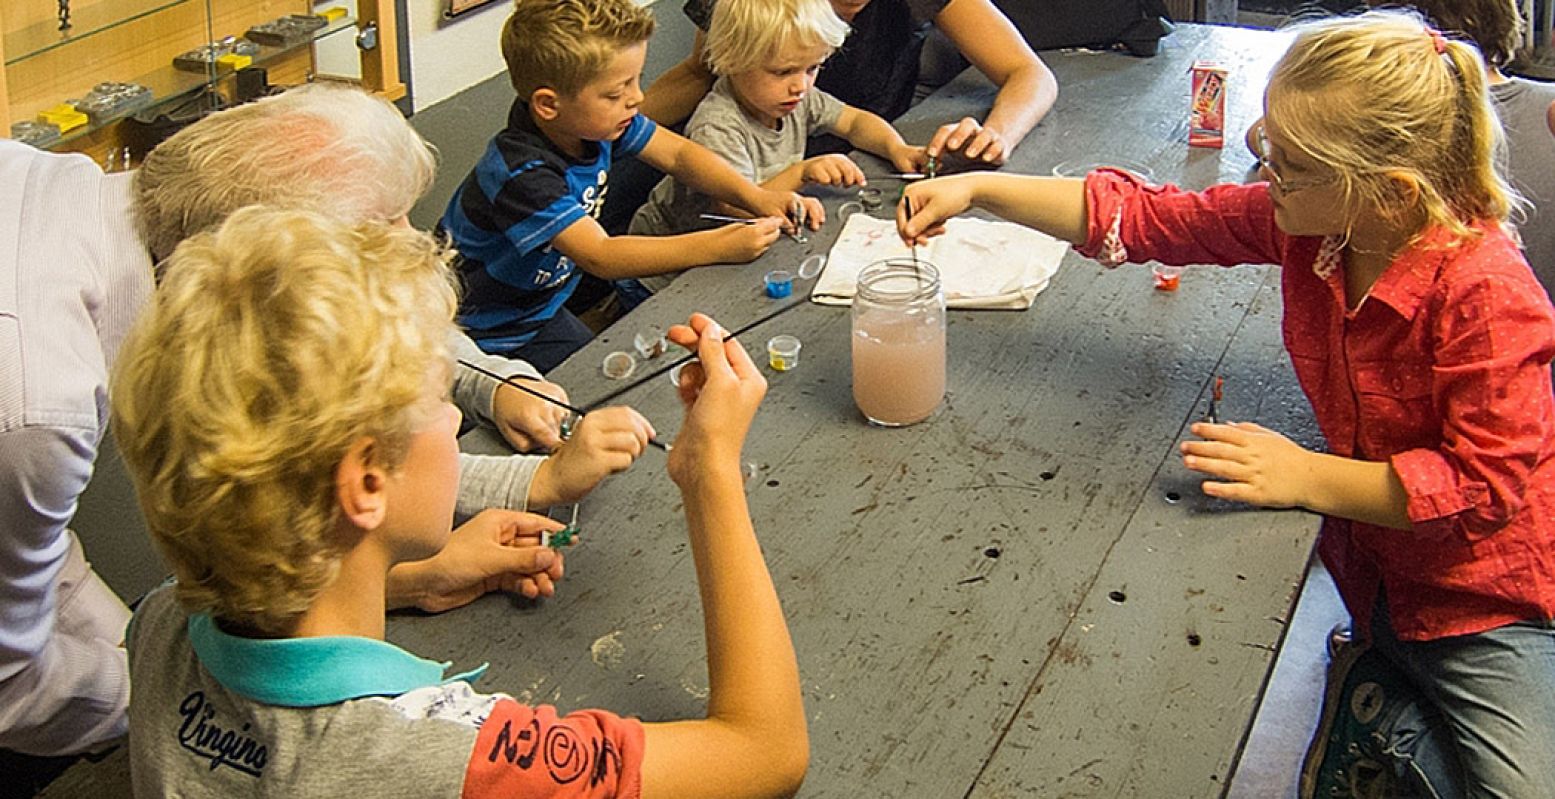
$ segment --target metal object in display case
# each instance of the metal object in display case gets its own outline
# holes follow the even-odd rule
[[[59,140],[61,134],[58,127],[48,123],[32,120],[24,120],[12,124],[10,130],[10,136],[13,140],[42,149],[47,147]]]
[[[154,98],[151,89],[139,84],[108,81],[97,84],[82,99],[69,101],[75,108],[89,117],[93,124],[102,124],[111,118],[133,112],[152,103]]]
[[[323,16],[293,14],[253,26],[245,34],[246,38],[264,45],[286,47],[304,43],[310,40],[314,32],[328,25],[328,20]]]
[[[251,58],[259,53],[259,46],[254,42],[247,39],[233,36],[227,36],[220,40],[212,42],[181,54],[174,58],[173,65],[178,69],[195,72],[206,72],[214,68],[219,68],[225,56],[239,56]]]

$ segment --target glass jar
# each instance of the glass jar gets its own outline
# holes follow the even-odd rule
[[[922,259],[892,258],[870,264],[859,275],[851,312],[853,393],[858,408],[872,424],[889,427],[911,425],[928,417],[939,405],[946,390],[946,307],[938,270]]]

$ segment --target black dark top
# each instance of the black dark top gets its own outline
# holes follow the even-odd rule
[[[890,121],[907,110],[911,103],[918,78],[920,53],[933,19],[951,0],[873,0],[859,12],[851,23],[852,31],[842,47],[829,59],[819,75],[816,86],[851,106],[872,112]],[[683,9],[688,18],[705,32],[709,27],[716,0],[687,0]]]

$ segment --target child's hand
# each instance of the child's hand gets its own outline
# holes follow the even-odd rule
[[[909,246],[927,243],[928,239],[944,233],[944,221],[967,210],[973,203],[975,182],[979,177],[976,173],[922,181],[908,186],[897,209],[897,225],[899,234]]]
[[[939,128],[926,147],[927,153],[943,161],[946,154],[958,153],[968,160],[994,166],[1000,166],[1004,164],[1010,149],[1003,137],[997,130],[983,126],[975,119],[967,116],[958,122],[944,125]]]
[[[730,223],[713,231],[713,261],[720,263],[743,263],[753,260],[767,250],[777,239],[786,222],[780,217],[766,217],[747,223]]]
[[[680,374],[679,393],[686,410],[685,421],[670,452],[668,467],[672,479],[683,488],[718,470],[740,474],[740,454],[746,434],[766,389],[766,381],[739,342],[733,339],[725,340],[726,332],[710,318],[702,314],[693,314],[688,325],[674,325],[668,332],[669,339],[696,351],[699,360],[688,363]]]
[[[582,417],[570,439],[560,445],[537,470],[531,484],[530,497],[532,505],[566,504],[576,502],[598,485],[606,476],[627,470],[642,453],[655,432],[648,420],[630,407],[616,406],[591,412]]]
[[[839,154],[827,154],[808,159],[803,162],[802,178],[805,182],[831,186],[846,187],[865,184],[866,180],[863,171],[847,156]]]
[[[803,218],[804,226],[812,230],[820,230],[824,223],[826,218],[824,206],[819,199],[801,195],[800,200],[803,210]]]
[[[1312,453],[1280,434],[1253,423],[1242,422],[1223,424],[1201,422],[1191,425],[1191,432],[1205,440],[1183,442],[1180,446],[1186,468],[1222,479],[1202,482],[1202,489],[1206,495],[1266,507],[1282,508],[1306,505],[1303,500],[1313,465]]]
[[[905,173],[921,173],[927,168],[928,156],[926,147],[909,145],[904,142],[899,144],[893,144],[886,155],[897,171]]]
[[[554,595],[554,583],[563,577],[563,559],[560,552],[540,546],[540,532],[562,530],[562,523],[538,515],[509,510],[491,509],[479,514],[453,531],[447,543],[439,553],[428,560],[398,565],[390,571],[388,590],[391,606],[412,604],[427,612],[441,612],[462,606],[488,592],[503,590],[532,598]]]
[[[492,409],[495,425],[506,440],[522,453],[541,449],[551,449],[561,444],[560,425],[569,413],[564,408],[505,384],[498,387],[493,398]],[[515,381],[562,402],[568,402],[568,395],[561,386],[541,379],[516,378]]]
[[[775,217],[783,221],[782,231],[786,233],[795,232],[794,218],[794,209],[804,200],[799,193],[762,189],[759,192],[759,200],[745,209],[756,217]]]

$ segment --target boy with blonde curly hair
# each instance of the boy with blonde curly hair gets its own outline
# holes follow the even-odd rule
[[[709,604],[710,719],[658,725],[591,709],[566,715],[471,689],[469,674],[445,677],[445,667],[383,642],[387,606],[399,571],[448,555],[457,483],[457,411],[448,401],[451,367],[448,344],[456,302],[444,256],[429,236],[379,223],[352,227],[309,212],[248,208],[176,249],[154,302],[124,345],[113,383],[113,424],[154,539],[177,578],[143,600],[130,629],[132,775],[137,796],[341,796],[360,791],[362,774],[374,775],[376,794],[423,797],[544,796],[766,796],[795,791],[806,767],[805,722],[792,646],[744,504],[739,449],[765,387],[759,372],[742,350],[704,316],[670,331],[676,342],[697,347],[701,363],[681,385],[688,413],[668,467],[682,489],[703,596]],[[502,544],[534,555],[524,593],[546,593],[562,573],[560,556],[539,545],[539,535],[559,524],[512,511],[511,535]],[[588,780],[559,771],[523,743],[563,736],[589,755]]]
[[[523,358],[546,372],[588,341],[594,335],[563,306],[580,281],[579,269],[606,280],[624,280],[711,264],[750,261],[768,248],[800,201],[793,192],[764,189],[747,180],[706,149],[656,125],[638,112],[643,96],[639,81],[653,24],[652,14],[629,0],[519,0],[502,33],[502,50],[517,97],[507,123],[450,201],[439,225],[460,253],[459,271],[466,287],[459,320],[485,352]],[[632,155],[751,216],[770,218],[677,237],[609,236],[597,221],[613,161]]]

